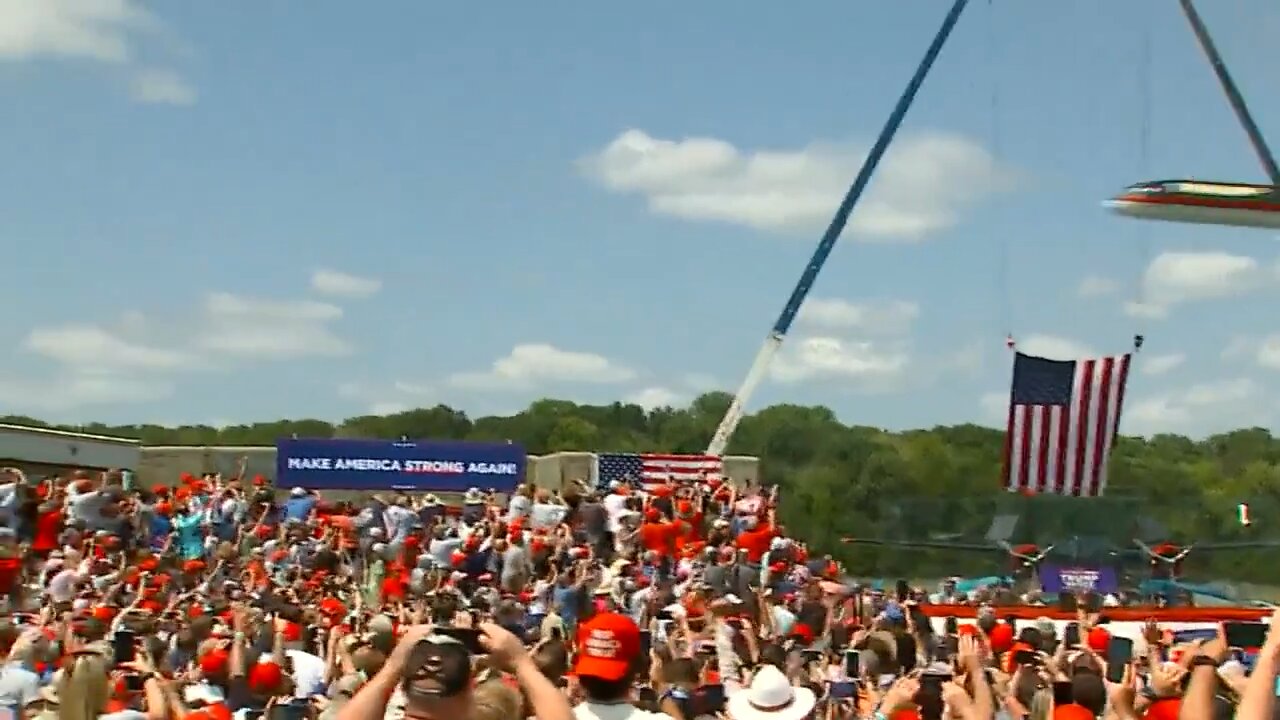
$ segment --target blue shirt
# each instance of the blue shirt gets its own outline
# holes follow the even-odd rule
[[[173,530],[173,524],[169,518],[154,512],[150,517],[149,532],[149,543],[154,549],[162,546],[165,540]]]
[[[284,518],[288,521],[305,521],[315,506],[316,500],[314,496],[292,497],[284,503]]]
[[[193,513],[189,513],[174,519],[173,524],[177,534],[177,541],[182,557],[187,560],[201,558],[204,552],[204,534],[201,526],[202,520],[201,516]]]

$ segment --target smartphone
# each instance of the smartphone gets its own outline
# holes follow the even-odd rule
[[[856,650],[846,650],[844,654],[844,668],[846,676],[851,679],[857,679],[860,675],[860,653]]]
[[[1073,686],[1071,681],[1055,681],[1052,686],[1054,705],[1065,705],[1073,703]]]
[[[906,601],[909,596],[910,590],[908,582],[903,579],[898,579],[895,584],[895,591],[896,598],[899,603]]]
[[[1254,622],[1226,622],[1224,626],[1224,633],[1229,647],[1242,649],[1253,648],[1260,648],[1264,644],[1266,636],[1266,624]]]
[[[691,699],[691,703],[695,715],[714,715],[722,712],[727,702],[723,685],[716,684],[714,685],[703,685],[694,690]]]
[[[1116,636],[1112,636],[1109,642],[1107,650],[1107,680],[1113,683],[1119,683],[1123,681],[1126,669],[1132,660],[1133,652],[1133,641],[1127,638]]]
[[[647,657],[652,647],[651,634],[649,630],[642,630],[640,633],[640,650],[643,657]]]
[[[820,661],[824,655],[824,651],[812,649],[804,649],[799,652],[806,663],[811,663]]]
[[[944,619],[944,634],[949,635],[956,635],[958,632],[958,622],[956,617],[952,616],[949,616]]]
[[[919,680],[920,686],[922,690],[932,694],[940,695],[943,684],[951,680],[953,676],[940,674],[925,673],[920,675]]]
[[[133,673],[125,675],[125,687],[128,692],[132,693],[143,692],[145,683],[143,676]]]
[[[1080,634],[1080,627],[1078,622],[1071,622],[1064,628],[1063,641],[1063,645],[1068,648],[1074,648],[1079,646],[1081,641]]]
[[[1038,664],[1039,658],[1037,654],[1031,650],[1019,650],[1014,653],[1014,664],[1021,666],[1028,666]]]
[[[481,631],[477,628],[440,627],[435,629],[434,632],[455,639],[465,647],[467,651],[473,655],[481,655],[487,652],[480,642]]]
[[[856,696],[856,683],[848,681],[842,681],[838,682],[830,682],[827,696],[832,699],[848,699]]]
[[[307,720],[308,708],[305,704],[285,703],[274,705],[270,708],[267,714],[267,720]]]
[[[112,637],[112,650],[114,663],[118,664],[134,661],[136,652],[136,634],[129,630],[118,630]]]

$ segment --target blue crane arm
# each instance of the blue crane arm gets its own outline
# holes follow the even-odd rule
[[[1280,185],[1280,170],[1259,128],[1253,118],[1242,95],[1231,76],[1213,40],[1195,7],[1192,0],[1180,0],[1182,9],[1200,46],[1207,57],[1214,72],[1229,102],[1270,180],[1273,185]]]
[[[969,1],[955,0],[916,71],[900,98],[823,236],[771,331],[767,336],[741,385],[709,443],[706,453],[717,456],[724,452],[741,419],[746,404],[766,374],[773,359],[824,264],[847,223],[848,219],[894,137],[922,84]]]
[[[848,222],[850,216],[900,127],[920,88],[966,6],[969,0],[955,0],[917,69],[898,101],[850,188],[847,192],[787,302],[773,327],[772,334],[781,338],[787,333],[823,266]]]

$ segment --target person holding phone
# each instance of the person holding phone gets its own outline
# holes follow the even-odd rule
[[[473,705],[470,656],[462,644],[451,638],[441,638],[431,625],[413,625],[401,637],[383,666],[337,713],[334,720],[363,720],[386,715],[390,702],[392,712],[425,720],[461,720],[470,716]],[[513,675],[534,713],[541,720],[573,720],[573,711],[565,695],[542,673],[521,641],[502,627],[491,623],[480,623],[478,641],[487,654],[492,665]],[[463,654],[458,669],[466,675],[458,682],[456,677],[442,677],[456,661],[459,651]],[[441,686],[441,679],[450,681]]]

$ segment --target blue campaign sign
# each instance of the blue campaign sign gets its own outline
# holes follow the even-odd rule
[[[282,439],[277,442],[277,485],[281,487],[301,487],[313,489],[372,490],[404,490],[426,492],[462,492],[472,487],[510,493],[522,482],[527,458],[523,446],[518,444],[457,441],[397,442],[378,440],[326,439]]]

